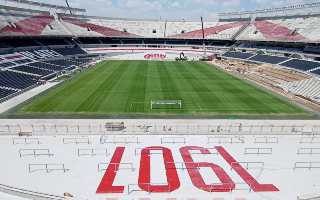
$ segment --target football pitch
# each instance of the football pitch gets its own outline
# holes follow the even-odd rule
[[[90,69],[82,73],[75,75],[75,77],[37,97],[16,110],[16,114],[33,115],[78,116],[180,116],[194,116],[253,115],[259,116],[268,115],[274,116],[279,115],[300,115],[306,113],[303,109],[275,95],[265,91],[244,81],[234,77],[208,64],[201,62],[180,62],[170,61],[166,62],[150,61],[105,61]],[[152,108],[151,101],[171,101],[181,101],[181,107],[166,105],[159,106]]]

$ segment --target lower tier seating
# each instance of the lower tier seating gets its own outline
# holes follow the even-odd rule
[[[228,57],[242,59],[247,59],[253,56],[254,56],[254,54],[241,52],[227,52],[223,54],[223,56]]]
[[[65,59],[62,59],[58,60],[53,60],[47,61],[45,62],[53,65],[61,66],[63,69],[71,67],[77,64],[75,64],[75,63],[69,60]]]
[[[9,62],[3,62],[5,63],[0,63],[0,68],[4,68],[13,66],[16,64]]]
[[[283,88],[283,89],[296,95],[304,96],[305,97],[313,100],[320,103],[320,80],[316,78],[312,78],[310,79],[299,81],[282,84],[279,86]]]
[[[36,84],[38,81],[38,79],[34,76],[18,73],[10,71],[0,71],[0,85],[1,87],[5,87],[17,89],[25,89],[31,86]]]
[[[253,57],[249,59],[249,60],[261,62],[273,64],[278,64],[287,60],[289,59],[286,57],[273,56],[267,55],[257,55]]]
[[[53,65],[48,63],[42,62],[35,62],[37,63],[32,63],[28,64],[29,66],[37,68],[51,71],[55,72],[56,71],[62,71],[63,69],[63,67],[55,65]]]
[[[320,69],[318,69],[314,71],[311,72],[318,75],[320,75]]]
[[[68,47],[64,48],[56,48],[53,50],[61,54],[62,55],[66,56],[73,55],[82,55],[87,53],[79,47],[73,47],[71,48]]]
[[[320,62],[309,61],[297,59],[294,59],[290,60],[286,62],[281,64],[283,66],[300,70],[304,71],[308,71],[314,69],[318,67],[320,67]]]
[[[21,66],[20,66],[12,68],[11,69],[18,71],[24,72],[37,75],[42,76],[46,76],[55,72],[47,70],[44,69],[41,69],[25,65]]]
[[[0,88],[0,100],[16,92],[17,91],[2,88]]]

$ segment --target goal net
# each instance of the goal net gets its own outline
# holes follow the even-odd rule
[[[182,100],[151,100],[151,109],[182,109]]]

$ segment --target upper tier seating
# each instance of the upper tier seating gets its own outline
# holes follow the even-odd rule
[[[247,59],[255,55],[251,53],[239,52],[227,52],[223,54],[223,56],[228,57],[242,59]]]
[[[0,87],[5,87],[17,89],[25,89],[31,86],[36,84],[38,81],[38,79],[34,76],[18,73],[10,71],[0,71]]]
[[[263,20],[257,20],[253,22],[238,36],[237,40],[249,40],[270,41],[297,41],[302,42],[315,41],[319,41],[320,37],[318,33],[320,29],[319,26],[319,16],[310,17],[306,18],[302,17],[290,18]]]
[[[0,9],[0,36],[24,35],[28,36],[51,35],[59,36],[94,37],[110,37],[133,38],[139,37],[152,38],[177,38],[202,39],[202,29],[200,21],[176,21],[154,20],[115,19],[99,17],[77,16],[73,16],[62,14],[54,16],[47,12],[41,12],[13,11],[8,8],[6,9]],[[275,41],[320,42],[320,17],[314,15],[307,17],[302,16],[278,19],[257,19],[251,22],[242,20],[229,22],[215,21],[204,21],[204,34],[206,39],[229,40],[233,39],[250,41],[254,40],[265,41]]]
[[[273,64],[277,64],[285,61],[289,59],[286,57],[271,56],[267,55],[257,55],[253,57],[249,59],[249,60],[261,62]]]
[[[300,70],[304,71],[308,71],[314,69],[318,67],[320,67],[320,62],[316,62],[303,60],[297,59],[294,59],[290,60],[281,64],[283,66]]]
[[[105,24],[94,21],[86,18],[84,19],[77,18],[64,16],[60,16],[60,19],[63,23],[72,33],[77,33],[74,35],[87,36],[97,36],[118,37],[136,37],[136,35],[126,32],[128,31],[119,30],[112,28],[111,28]]]
[[[54,21],[54,17],[50,15],[42,15],[26,16],[10,15],[12,16],[8,16],[4,19],[6,19],[7,25],[1,28],[0,31],[0,35],[19,35],[36,36],[41,35],[43,31],[50,23]]]
[[[202,31],[202,29],[201,28],[197,30],[187,32],[171,36],[171,38],[181,38],[196,39],[200,39],[203,37],[203,33],[204,33],[204,37],[208,39],[232,39],[233,35],[237,33],[240,29],[241,27],[245,25],[245,22],[221,23],[220,21],[220,25],[219,23],[214,26],[206,28]]]

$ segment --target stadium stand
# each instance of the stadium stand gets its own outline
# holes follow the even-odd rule
[[[62,48],[54,48],[53,50],[57,52],[62,55],[66,56],[75,55],[82,55],[87,53],[79,47],[67,47],[69,46]]]
[[[3,87],[11,88],[16,89],[25,89],[34,85],[38,82],[37,77],[29,75],[18,73],[10,71],[0,71],[0,86]]]
[[[15,64],[11,62],[5,61],[6,62],[1,62],[0,64],[0,68],[4,68],[14,66]]]
[[[286,40],[298,41],[306,39],[303,36],[296,32],[294,32],[294,30],[280,24],[275,21],[256,21],[254,24],[255,26],[259,31],[266,39],[285,40]]]
[[[140,45],[146,47],[157,47],[161,45],[172,46],[184,46],[192,48],[205,44],[214,49],[224,48],[223,52],[230,47],[242,50],[222,53],[222,57],[241,59],[254,62],[274,64],[279,64],[286,67],[312,73],[318,76],[320,64],[315,61],[308,61],[300,59],[288,59],[295,52],[300,54],[307,53],[319,54],[319,47],[316,43],[320,41],[319,30],[319,15],[311,15],[307,17],[296,15],[291,16],[244,18],[233,18],[228,20],[210,21],[204,22],[204,40],[202,34],[201,23],[196,21],[176,21],[121,19],[82,15],[78,14],[72,15],[32,9],[0,6],[0,35],[4,38],[11,37],[0,42],[0,68],[6,70],[1,72],[3,77],[9,76],[22,82],[16,86],[8,81],[8,85],[3,83],[3,87],[22,89],[34,84],[40,78],[58,74],[64,71],[72,70],[78,66],[87,65],[92,59],[85,56],[89,55],[84,48],[103,47],[119,47]],[[274,56],[279,54],[269,53],[268,50],[288,52],[282,56]],[[257,49],[265,49],[266,54],[257,53]],[[26,82],[19,76],[26,76]]]
[[[79,15],[70,15],[58,13],[54,15],[48,12],[36,10],[16,8],[3,5],[0,9],[0,36],[11,36],[15,35],[26,36],[51,36],[102,37],[108,37],[133,38],[137,37],[156,38],[161,38],[166,37],[184,39],[202,39],[201,22],[183,21],[140,20],[124,19],[117,19]],[[208,22],[204,22],[204,34],[206,39],[226,40],[257,41],[273,41],[316,42],[320,40],[319,31],[319,16],[315,15],[306,17],[302,16],[273,18],[274,17],[264,18],[257,18],[252,20],[234,19],[228,22],[224,21]],[[306,47],[306,51],[314,50]]]
[[[320,75],[320,69],[319,69],[312,71],[312,73],[319,75]]]
[[[53,72],[48,70],[42,69],[37,68],[26,65],[21,65],[23,66],[19,66],[17,67],[11,68],[12,70],[19,71],[32,74],[35,75],[42,76],[46,76],[53,73]]]
[[[320,54],[320,47],[318,46],[306,46],[303,51],[306,53],[309,53]]]
[[[12,94],[16,92],[16,91],[3,88],[0,88],[0,101],[6,97],[7,97]]]
[[[231,39],[233,35],[237,33],[241,28],[241,27],[245,25],[247,23],[241,22],[234,22],[232,23],[222,23],[218,24],[215,26],[207,28],[204,29],[204,34],[205,38],[216,39],[222,38],[225,39]],[[197,30],[176,35],[170,36],[173,38],[183,38],[200,39],[203,37],[202,33],[203,35],[202,29],[198,29],[200,30]],[[227,37],[222,37],[223,35]]]
[[[13,15],[8,17],[6,17],[7,21],[7,25],[2,28],[1,27],[0,34],[3,35],[11,35],[9,36],[16,35],[23,35],[32,36],[41,35],[44,29],[54,20],[53,16],[49,15],[50,14],[47,14],[43,15],[39,15],[23,17],[17,15]]]
[[[71,32],[75,32],[81,36],[83,35],[87,36],[90,35],[97,36],[118,37],[135,37],[135,35],[127,32],[125,31],[120,31],[106,26],[93,23],[91,23],[88,19],[84,19],[76,18],[65,16],[60,16],[60,20],[64,22],[67,26]]]
[[[318,16],[305,18],[297,16],[296,18],[288,18],[284,17],[281,19],[257,20],[253,22],[239,35],[238,40],[245,40],[276,41],[301,41],[305,42],[310,41],[319,41],[319,35],[315,32],[320,30],[318,30]]]
[[[292,68],[304,71],[308,71],[314,69],[318,67],[320,67],[320,62],[316,62],[304,60],[297,59],[294,59],[290,60],[281,64],[283,66]]]
[[[62,70],[67,69],[65,68],[69,68],[76,65],[75,64],[75,63],[69,60],[65,59],[61,59],[57,60],[49,60],[44,62],[54,65],[63,67],[62,68]]]
[[[247,59],[255,55],[251,53],[239,52],[227,52],[225,53],[221,56],[227,57],[241,59]]]
[[[273,64],[277,64],[285,61],[289,59],[285,57],[272,56],[266,55],[256,55],[256,56],[249,58],[249,60],[261,62]]]
[[[285,83],[281,84],[280,87],[281,87],[288,92],[293,93],[293,94],[305,97],[317,102],[320,103],[320,80],[316,78],[313,78],[309,79],[295,82]]]
[[[51,71],[62,71],[63,69],[63,67],[62,66],[54,65],[48,63],[42,62],[34,62],[36,63],[32,63],[28,64],[29,66],[40,69]]]

